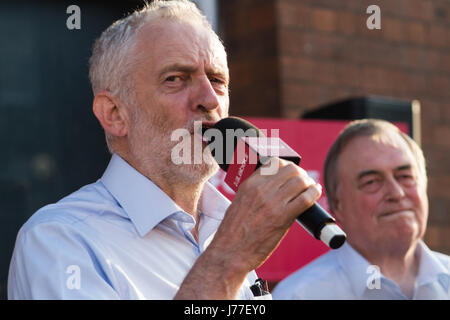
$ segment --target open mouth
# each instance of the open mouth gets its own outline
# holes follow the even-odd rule
[[[213,128],[215,123],[216,122],[209,122],[203,121],[205,122],[202,122],[201,130],[200,134],[202,135],[202,141],[206,143],[209,143],[210,141],[210,137],[207,136],[209,135],[205,135],[205,132],[209,129]]]
[[[215,124],[215,122],[205,121],[203,121],[202,124],[202,130],[203,132],[207,130],[208,129],[213,128]]]

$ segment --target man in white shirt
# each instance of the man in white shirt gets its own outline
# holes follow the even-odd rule
[[[422,240],[425,232],[428,215],[427,180],[424,157],[421,149],[412,139],[387,121],[367,119],[355,121],[349,124],[341,133],[329,151],[324,165],[324,177],[327,196],[331,211],[348,236],[347,243],[339,249],[327,253],[285,279],[277,285],[273,293],[274,299],[450,299],[450,256],[430,251]]]
[[[108,146],[113,154],[110,164],[100,180],[77,191],[55,204],[42,208],[20,229],[10,267],[7,296],[16,299],[253,299],[251,287],[256,277],[254,270],[265,261],[281,240],[299,213],[311,206],[320,197],[320,187],[300,168],[286,161],[274,159],[280,167],[276,175],[261,175],[259,170],[242,183],[231,204],[206,181],[219,169],[193,123],[198,120],[208,127],[229,114],[229,74],[225,49],[205,18],[191,1],[175,1],[156,1],[111,25],[95,43],[90,63],[90,77],[94,93],[93,111],[105,131]],[[171,139],[176,129],[184,129],[192,147],[200,146],[202,155],[209,160],[194,164],[176,163],[172,158],[172,151],[179,142]]]

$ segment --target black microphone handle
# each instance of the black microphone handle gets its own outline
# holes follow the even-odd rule
[[[312,235],[317,239],[320,240],[320,234],[321,230],[325,225],[327,223],[335,223],[335,221],[319,204],[315,203],[313,205],[297,217],[297,219],[302,226]]]
[[[336,224],[334,218],[317,203],[314,203],[313,205],[302,213],[296,218],[299,223],[313,236],[317,239],[325,242],[323,238],[322,232],[325,227],[339,228]],[[328,238],[326,241],[330,248],[335,249],[339,248],[345,242],[346,238],[345,233],[340,234],[338,233],[328,240]]]
[[[302,213],[296,218],[297,222],[315,238],[325,243],[332,249],[336,249],[342,246],[346,240],[346,234],[338,227],[334,218],[324,209],[317,203],[314,203],[313,205]],[[255,170],[256,170],[263,164],[268,162],[271,158],[267,156],[260,156],[258,163]],[[298,162],[292,160],[293,158],[280,156],[279,158],[293,162],[298,166]]]

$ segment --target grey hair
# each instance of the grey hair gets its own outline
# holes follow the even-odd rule
[[[330,210],[332,213],[335,207],[337,187],[337,178],[338,160],[346,145],[352,140],[357,137],[366,136],[372,136],[388,132],[392,132],[398,134],[406,142],[416,161],[421,178],[423,178],[426,186],[427,182],[426,163],[423,152],[416,142],[406,134],[399,130],[400,129],[388,121],[377,119],[364,119],[350,122],[341,132],[338,137],[329,150],[327,154],[324,166],[324,181],[326,194]]]
[[[107,28],[95,42],[93,46],[91,58],[89,60],[89,76],[94,95],[102,91],[109,91],[112,95],[116,96],[128,106],[132,106],[136,104],[136,95],[134,91],[134,86],[131,75],[133,68],[139,60],[138,56],[133,54],[137,41],[137,36],[141,28],[148,23],[161,19],[165,19],[177,21],[184,21],[199,24],[206,28],[211,34],[221,44],[223,44],[205,17],[192,1],[185,0],[156,0],[150,3],[145,2],[144,7],[115,22]],[[111,139],[106,133],[106,139],[109,151],[112,152]]]

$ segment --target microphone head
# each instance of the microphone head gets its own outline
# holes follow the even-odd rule
[[[255,126],[246,120],[236,117],[226,117],[215,123],[212,128],[202,127],[202,133],[209,141],[209,145],[211,146],[217,138],[217,134],[221,134],[222,144],[218,143],[214,144],[214,148],[211,149],[211,153],[219,165],[222,170],[227,171],[230,164],[233,158],[233,155],[237,145],[238,139],[245,137],[264,137],[264,134]],[[215,131],[208,129],[216,129]]]
[[[234,130],[241,129],[246,132],[248,129],[252,129],[256,132],[257,136],[261,136],[262,134],[258,128],[249,122],[241,118],[237,117],[228,117],[220,120],[214,124],[214,128],[215,128],[221,131],[224,135],[225,137],[226,129],[230,129]],[[255,135],[250,135],[253,136]]]

